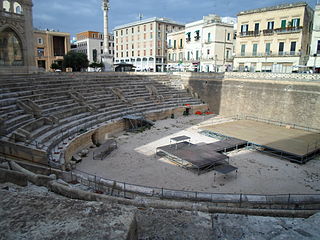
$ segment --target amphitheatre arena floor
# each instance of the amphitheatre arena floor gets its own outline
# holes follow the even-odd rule
[[[198,116],[195,115],[191,116],[162,120],[155,123],[154,127],[141,133],[124,133],[114,136],[118,144],[118,148],[103,160],[93,160],[93,151],[91,148],[87,158],[83,159],[81,163],[77,165],[77,169],[82,171],[109,179],[140,185],[180,190],[209,192],[214,193],[235,193],[258,194],[280,194],[284,193],[297,194],[303,194],[320,193],[320,156],[302,165],[301,165],[277,158],[273,156],[261,153],[251,149],[245,149],[234,151],[229,153],[230,163],[239,169],[237,175],[233,173],[225,176],[218,173],[214,179],[214,171],[209,172],[199,175],[187,170],[174,165],[163,157],[155,156],[155,152],[157,147],[169,144],[170,138],[182,135],[186,135],[191,137],[191,143],[211,143],[219,140],[202,135],[198,132],[202,129],[202,127],[213,124],[221,124],[221,122],[228,122],[231,120],[218,116]]]

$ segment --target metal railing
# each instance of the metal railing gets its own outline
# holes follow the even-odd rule
[[[274,194],[266,195],[262,194],[224,193],[214,193],[195,191],[187,191],[139,185],[105,178],[78,170],[72,170],[70,173],[72,183],[79,183],[86,186],[94,192],[119,197],[133,199],[137,197],[137,196],[152,197],[164,199],[189,200],[203,202],[235,204],[239,207],[246,207],[246,204],[265,204],[266,207],[273,208],[272,204],[276,204],[283,205],[287,208],[295,208],[294,204],[301,204],[320,203],[320,194]]]

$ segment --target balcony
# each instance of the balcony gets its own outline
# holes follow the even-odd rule
[[[277,57],[300,57],[301,55],[302,54],[298,51],[288,51],[290,52],[286,52],[268,53],[241,53],[236,55],[236,57],[241,58],[247,57],[252,58],[260,58]]]
[[[278,34],[295,33],[297,33],[302,31],[303,27],[301,26],[297,27],[293,27],[281,28],[275,29],[275,32]]]
[[[263,35],[265,36],[269,36],[274,34],[274,29],[265,29],[267,30],[263,30]]]
[[[194,37],[195,41],[198,41],[200,39],[200,35],[199,37],[198,35]]]
[[[255,37],[260,36],[260,31],[248,31],[244,32],[240,32],[240,37]]]

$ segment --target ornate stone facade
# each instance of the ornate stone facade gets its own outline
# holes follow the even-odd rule
[[[34,53],[34,40],[33,33],[32,10],[32,0],[0,0],[0,73],[5,73],[16,72],[25,73],[36,72],[37,70],[35,66]]]

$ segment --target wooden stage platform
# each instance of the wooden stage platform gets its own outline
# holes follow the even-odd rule
[[[206,130],[218,135],[241,139],[265,149],[266,151],[280,156],[287,159],[301,163],[303,163],[310,159],[320,152],[320,133],[309,132],[297,129],[289,128],[251,120],[239,120],[202,127],[203,130]]]

